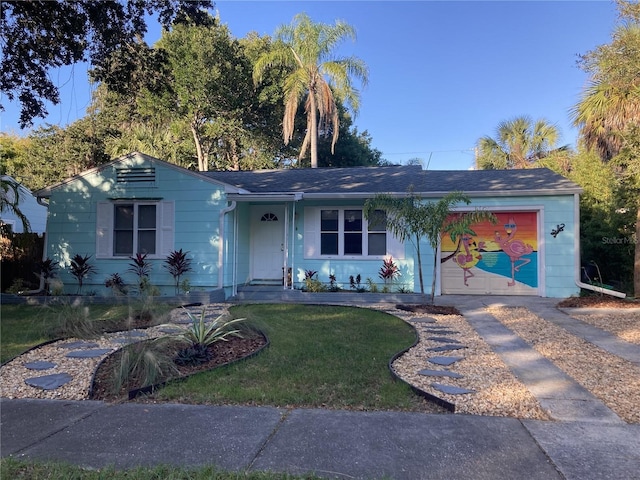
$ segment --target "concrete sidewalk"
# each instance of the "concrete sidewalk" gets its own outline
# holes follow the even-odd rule
[[[569,479],[638,479],[640,463],[640,425],[597,425],[592,423],[523,421],[512,418],[389,412],[362,412],[230,406],[201,406],[166,404],[108,404],[88,401],[4,400],[0,402],[1,414],[1,455],[40,460],[57,460],[92,468],[114,465],[118,469],[165,464],[189,467],[213,465],[228,471],[263,470],[296,474],[313,473],[325,478],[392,479],[464,479],[485,480],[526,478],[530,480]]]

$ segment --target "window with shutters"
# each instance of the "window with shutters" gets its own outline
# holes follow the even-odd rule
[[[173,202],[99,202],[97,210],[96,255],[101,258],[110,257],[129,257],[138,253],[147,254],[150,258],[165,256],[173,250],[173,236],[174,206]]]
[[[384,211],[378,209],[371,218],[366,219],[361,208],[346,207],[340,208],[328,208],[306,207],[305,212],[305,258],[351,258],[355,259],[380,258],[391,254],[396,258],[404,258],[404,247],[396,238],[387,231],[386,215]]]

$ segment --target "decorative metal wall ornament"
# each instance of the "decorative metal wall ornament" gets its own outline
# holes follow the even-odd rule
[[[557,225],[558,226],[554,229],[552,229],[551,234],[554,238],[556,238],[558,234],[564,230],[565,224],[564,223]]]

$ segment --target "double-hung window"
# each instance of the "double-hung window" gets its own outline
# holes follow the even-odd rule
[[[382,257],[393,254],[397,258],[403,258],[403,249],[397,240],[388,232],[385,212],[377,209],[369,219],[365,218],[362,208],[346,207],[307,207],[305,211],[305,258],[337,258],[342,257],[355,259],[359,258]]]
[[[130,256],[137,253],[155,255],[156,249],[157,215],[155,204],[114,204],[114,219],[113,256]]]
[[[96,255],[101,258],[120,257],[130,257],[139,253],[148,255],[152,258],[165,256],[172,251],[174,240],[174,203],[166,201],[129,201],[99,202],[97,206],[96,233]]]

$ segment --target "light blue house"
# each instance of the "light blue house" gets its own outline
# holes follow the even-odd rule
[[[491,171],[423,171],[420,166],[400,166],[224,172],[193,172],[137,152],[34,193],[49,203],[46,254],[62,265],[60,276],[69,293],[75,291],[75,281],[67,271],[73,255],[89,255],[98,272],[85,281],[85,290],[108,296],[105,280],[115,272],[131,284],[136,280],[128,270],[132,255],[143,252],[154,265],[149,280],[166,296],[174,293],[174,280],[162,264],[172,251],[183,249],[192,260],[192,270],[186,275],[193,291],[217,292],[227,298],[235,295],[239,286],[254,284],[280,285],[283,290],[302,288],[307,271],[317,272],[316,278],[327,285],[332,277],[338,286],[349,290],[351,277],[383,286],[378,274],[384,260],[391,258],[402,272],[391,288],[419,293],[414,246],[401,243],[385,229],[384,221],[369,224],[361,211],[365,200],[381,193],[404,195],[411,191],[427,200],[436,200],[452,190],[463,190],[473,201],[467,208],[483,207],[495,213],[500,223],[475,225],[470,232],[455,238],[443,238],[436,275],[436,294],[529,295],[566,298],[579,292],[579,186],[547,169]],[[422,250],[425,286],[431,284],[433,254],[425,240]]]

